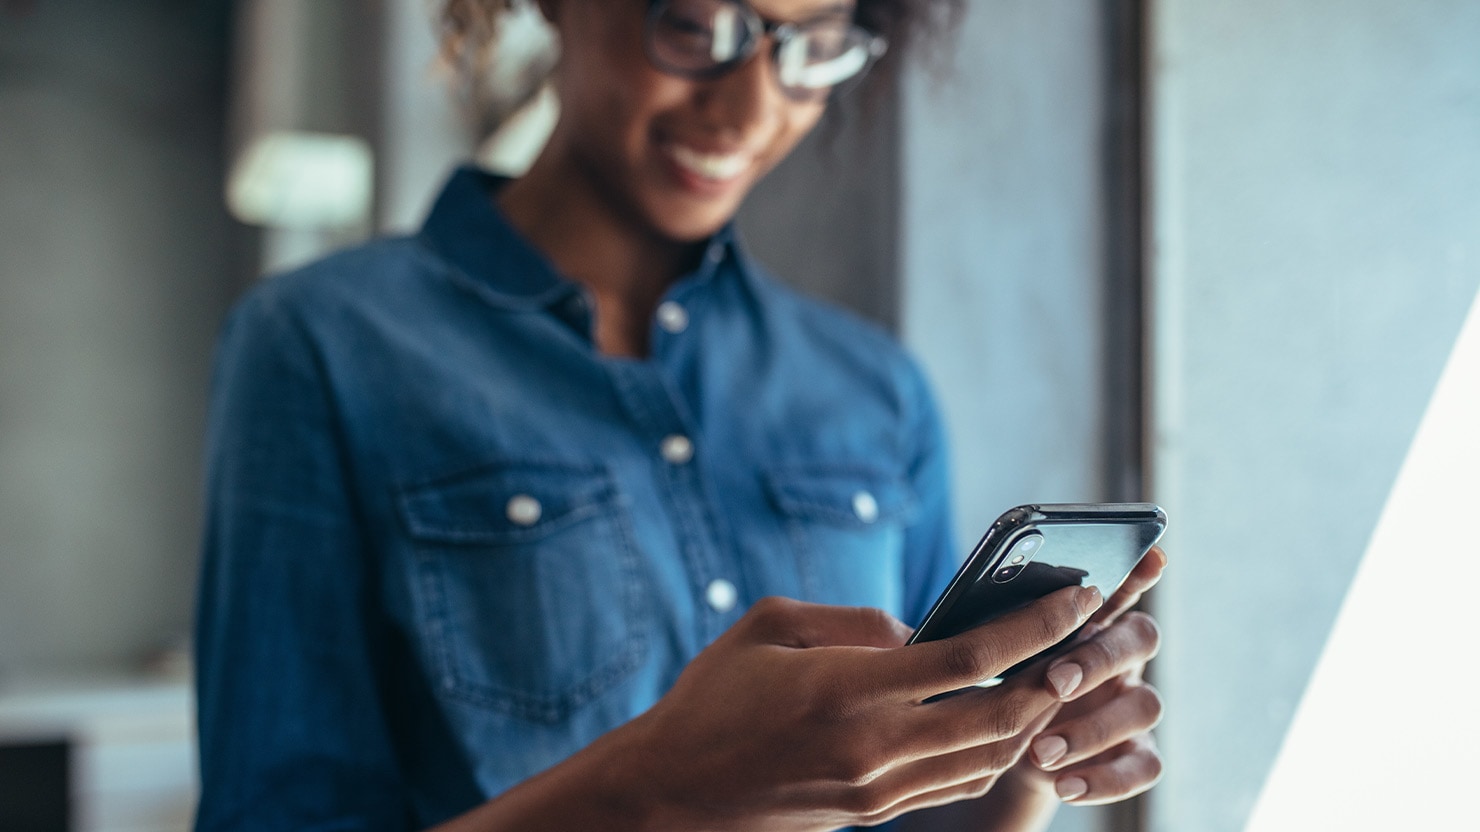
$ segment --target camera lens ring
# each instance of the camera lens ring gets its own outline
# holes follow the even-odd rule
[[[1020,576],[1037,554],[1041,552],[1045,542],[1043,536],[1035,530],[1027,532],[1010,542],[1003,556],[991,573],[992,583],[1003,584],[1008,583]]]

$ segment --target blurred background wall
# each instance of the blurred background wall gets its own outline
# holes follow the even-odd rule
[[[164,0],[119,3],[100,0],[8,4],[0,14],[0,346],[0,675],[28,666],[123,665],[177,641],[188,628],[197,547],[199,447],[211,346],[223,311],[245,271],[220,194],[225,174],[228,29],[224,6]]]
[[[163,0],[0,3],[0,829],[15,830],[185,828],[193,802],[193,740],[182,653],[191,615],[198,532],[200,445],[212,343],[222,315],[234,292],[255,273],[250,236],[229,221],[223,202],[230,29],[227,4]]]

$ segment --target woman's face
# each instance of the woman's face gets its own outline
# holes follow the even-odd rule
[[[710,235],[731,218],[750,189],[816,125],[825,108],[825,101],[799,101],[788,97],[778,85],[769,40],[749,60],[730,73],[714,80],[692,80],[663,73],[649,62],[643,46],[646,0],[548,0],[546,7],[560,33],[563,58],[557,77],[562,108],[562,119],[552,140],[575,172],[620,217],[668,240],[693,241]],[[752,6],[766,19],[793,23],[852,6],[851,0],[756,0]]]

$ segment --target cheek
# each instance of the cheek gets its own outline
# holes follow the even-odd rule
[[[588,153],[610,159],[624,156],[630,161],[645,153],[655,122],[662,120],[664,114],[682,108],[687,98],[689,86],[686,82],[658,73],[647,65],[645,57],[639,54],[640,64],[634,65],[629,61],[588,61],[568,68],[573,82],[561,90],[563,107],[571,120],[572,134]]]
[[[629,131],[642,116],[646,101],[651,98],[652,72],[641,46],[641,30],[632,26],[626,15],[613,19],[599,13],[575,20],[561,35],[565,54],[557,70],[557,88],[564,112],[581,135],[600,136],[606,144]]]

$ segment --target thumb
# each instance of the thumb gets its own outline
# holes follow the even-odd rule
[[[832,646],[849,646],[891,648],[903,646],[913,631],[893,616],[877,608],[822,605],[785,599],[771,599],[776,615],[770,617],[768,630],[773,643],[800,648]]]

